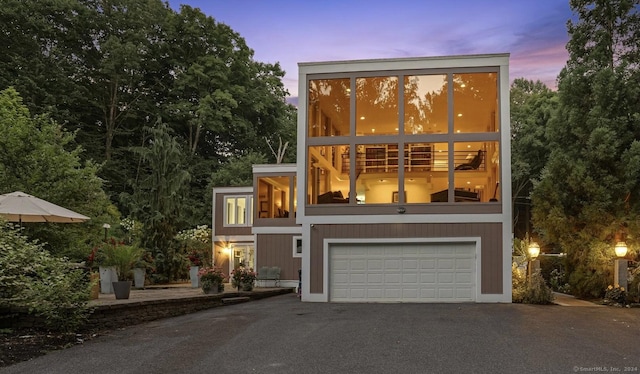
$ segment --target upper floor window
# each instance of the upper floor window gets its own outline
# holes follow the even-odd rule
[[[396,135],[399,133],[398,122],[398,77],[366,77],[366,78],[356,78],[356,135]]]
[[[453,98],[454,128],[455,133],[479,133],[496,132],[499,128],[496,116],[498,112],[497,77],[497,73],[465,73],[463,74],[453,74],[454,90]]]
[[[497,202],[500,197],[500,128],[498,86],[498,73],[490,69],[479,71],[451,69],[448,73],[442,70],[418,72],[413,70],[391,76],[378,75],[364,76],[353,74],[348,78],[309,80],[310,92],[316,93],[309,101],[309,130],[306,147],[307,157],[306,201],[308,205],[331,204],[361,205],[366,204],[415,204],[477,202]],[[320,126],[324,135],[317,135],[317,123],[332,123],[332,126]],[[347,87],[354,88],[355,94],[353,98]],[[313,105],[323,109],[319,115]],[[330,117],[323,122],[323,115]]]
[[[224,220],[225,226],[250,226],[252,223],[252,196],[226,196],[224,200],[225,201],[224,210]]]
[[[291,188],[292,179],[295,184],[295,179],[289,176],[262,176],[258,178],[258,207],[257,218],[285,218],[294,217],[295,211],[295,199],[291,192]],[[295,193],[295,185],[294,190]]]
[[[437,75],[427,75],[405,76],[404,81],[404,130],[405,134],[444,134],[448,133],[448,97],[447,74],[439,74]]]
[[[311,80],[309,83],[308,112],[308,136],[312,137],[331,136],[348,136],[350,127],[350,80],[346,78],[340,79],[323,79]]]

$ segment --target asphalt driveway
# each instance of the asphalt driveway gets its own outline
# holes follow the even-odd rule
[[[212,309],[184,316],[166,319],[127,328],[62,351],[54,352],[31,361],[0,369],[0,373],[327,373],[509,373],[640,372],[640,309],[543,306],[508,304],[345,304],[301,303],[294,294],[290,294],[257,301]]]

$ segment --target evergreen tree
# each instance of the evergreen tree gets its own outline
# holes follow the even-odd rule
[[[625,239],[632,250],[638,247],[640,196],[640,25],[638,0],[616,0],[598,1],[572,0],[570,4],[577,17],[577,22],[568,21],[570,40],[567,46],[570,58],[559,77],[559,108],[549,124],[548,137],[551,152],[540,182],[533,191],[534,214],[533,218],[536,228],[547,244],[559,246],[567,255],[567,268],[570,284],[577,295],[597,297],[602,294],[606,285],[611,283],[613,248],[616,240]]]
[[[139,173],[135,180],[130,181],[134,194],[123,193],[120,198],[129,209],[131,215],[143,224],[142,235],[142,244],[144,248],[150,249],[155,256],[158,272],[168,279],[175,279],[182,269],[177,268],[182,264],[178,247],[174,241],[175,236],[183,224],[184,217],[182,215],[186,192],[190,178],[186,165],[186,161],[183,148],[175,137],[171,135],[171,131],[166,124],[158,123],[157,127],[147,129],[150,136],[145,143],[145,147],[137,147],[133,149],[134,154],[138,156],[139,165]]]
[[[546,137],[546,129],[553,112],[557,106],[557,95],[541,82],[518,78],[512,83],[510,92],[511,106],[511,119],[512,177],[512,182],[514,229],[515,237],[524,238],[531,231],[529,222],[530,218],[530,194],[533,187],[533,182],[538,179],[545,164],[549,153]]]

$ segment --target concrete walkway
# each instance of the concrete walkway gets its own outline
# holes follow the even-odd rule
[[[554,292],[554,299],[553,303],[560,306],[579,307],[605,307],[602,305],[587,301],[575,298],[574,296],[556,292]]]

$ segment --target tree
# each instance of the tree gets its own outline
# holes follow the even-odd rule
[[[287,94],[282,83],[284,73],[279,64],[266,64],[254,60],[252,51],[241,36],[229,27],[202,13],[199,9],[181,5],[179,13],[160,0],[6,0],[0,8],[0,47],[6,47],[0,57],[0,89],[13,85],[23,94],[25,105],[36,115],[46,113],[66,130],[75,133],[75,139],[86,151],[79,154],[80,158],[100,164],[99,174],[111,199],[123,211],[129,209],[117,198],[122,194],[134,194],[130,181],[136,179],[139,158],[131,152],[132,147],[145,147],[148,134],[143,130],[160,117],[166,122],[177,142],[182,144],[191,179],[181,214],[191,227],[210,221],[210,209],[201,196],[209,196],[210,175],[232,158],[246,156],[249,150],[265,154],[270,152],[264,137],[276,143],[279,135],[293,152],[286,152],[283,162],[295,160],[295,108],[285,102]]]
[[[534,205],[533,218],[536,229],[548,244],[557,245],[567,254],[567,267],[570,285],[578,296],[601,296],[607,284],[611,283],[612,249],[616,240],[625,239],[632,249],[638,246],[640,198],[640,30],[639,1],[618,0],[600,1],[573,0],[569,3],[578,17],[576,22],[568,21],[568,29],[571,37],[567,47],[570,59],[559,75],[559,107],[549,124],[548,135],[550,154],[539,184],[535,186],[532,197]]]
[[[179,229],[184,218],[181,214],[185,201],[184,197],[190,178],[185,160],[183,149],[166,124],[161,123],[159,119],[156,127],[147,129],[149,136],[144,147],[138,147],[131,149],[138,158],[140,163],[139,174],[135,180],[130,181],[133,189],[133,194],[122,193],[121,198],[124,204],[129,208],[131,215],[143,224],[142,235],[142,246],[150,250],[155,254],[158,271],[169,279],[175,276],[179,270],[174,267],[177,247],[174,238]]]
[[[550,89],[540,81],[534,81],[518,78],[511,85],[511,115],[512,181],[514,228],[516,237],[523,238],[526,234],[530,234],[529,222],[530,218],[530,194],[533,187],[533,182],[538,179],[545,164],[549,153],[546,136],[547,125],[557,105],[557,94]],[[525,222],[519,221],[521,216]]]
[[[46,248],[56,255],[65,255],[76,261],[83,261],[89,252],[88,242],[100,240],[100,227],[114,209],[110,205],[107,197],[102,188],[102,182],[97,176],[98,166],[91,162],[81,163],[80,158],[82,148],[74,145],[74,135],[63,130],[60,126],[45,115],[32,117],[16,90],[10,88],[0,92],[0,182],[0,193],[6,193],[20,190],[86,215],[93,219],[83,224],[66,225],[62,224],[24,224],[26,232],[30,237],[47,243]]]

